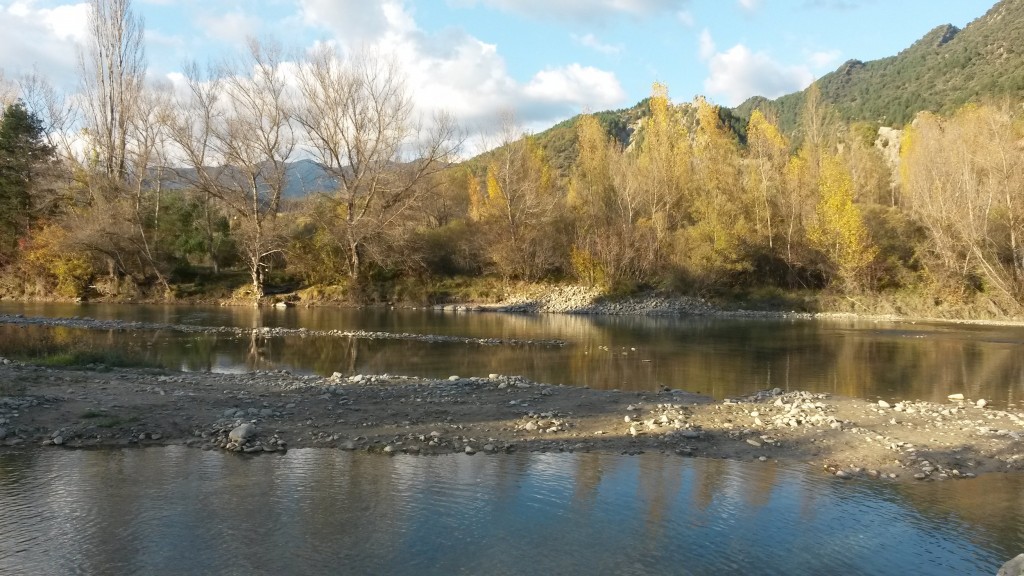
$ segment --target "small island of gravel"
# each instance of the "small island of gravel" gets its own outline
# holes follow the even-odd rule
[[[0,450],[42,447],[61,449],[172,445],[264,455],[296,448],[356,450],[393,455],[478,454],[482,457],[516,451],[625,453],[661,452],[675,456],[813,464],[840,478],[864,477],[891,480],[964,480],[982,473],[1024,470],[1024,414],[990,408],[985,402],[954,398],[947,404],[908,401],[892,404],[775,389],[722,402],[676,390],[646,393],[593,390],[579,387],[546,385],[515,376],[459,377],[438,380],[389,375],[305,376],[283,372],[238,374],[178,373],[145,369],[49,368],[2,359],[0,367]]]

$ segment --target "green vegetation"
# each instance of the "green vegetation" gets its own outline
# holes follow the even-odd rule
[[[68,368],[86,368],[103,371],[113,368],[160,368],[160,365],[142,359],[126,350],[90,350],[80,341],[75,332],[64,328],[56,328],[45,332],[19,332],[17,341],[18,345],[7,354],[10,358],[42,366]]]
[[[126,417],[114,415],[110,415],[104,412],[92,410],[87,410],[80,418],[90,420],[93,425],[99,428],[107,429],[120,427],[141,421],[138,416],[134,416]]]
[[[1015,102],[1024,98],[1024,4],[1015,0],[1002,0],[985,15],[961,30],[949,25],[939,26],[898,55],[870,62],[850,60],[818,81],[824,99],[835,107],[844,122],[868,121],[899,127],[911,122],[917,113],[924,111],[949,115],[968,102],[998,102],[1005,98]],[[800,92],[769,101],[760,97],[750,99],[735,110],[738,116],[748,118],[754,109],[770,110],[776,115],[783,131],[796,131],[806,92]]]

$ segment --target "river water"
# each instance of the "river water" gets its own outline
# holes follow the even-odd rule
[[[301,450],[257,458],[173,447],[114,451],[0,450],[0,574],[438,574],[627,573],[720,574],[994,574],[1002,562],[1024,551],[1024,476],[998,474],[968,481],[922,483],[838,480],[810,468],[681,458],[663,455],[528,454],[389,458],[324,450]],[[942,400],[954,391],[1001,406],[1019,406],[1024,389],[1024,328],[844,320],[687,319],[445,313],[427,310],[256,310],[245,308],[87,305],[32,305],[1,303],[0,313],[249,328],[276,327],[450,335],[477,338],[565,340],[566,346],[500,346],[309,336],[187,334],[170,330],[90,330],[0,325],[0,357],[71,347],[105,349],[179,370],[239,371],[284,369],[308,373],[383,373],[434,376],[523,375],[541,382],[646,391],[663,385],[724,398],[773,387],[818,391],[863,398]]]
[[[0,303],[0,314],[106,319],[209,326],[305,328],[311,330],[358,330],[508,339],[563,339],[567,346],[501,346],[309,336],[250,336],[185,334],[171,331],[32,329],[0,325],[0,355],[18,356],[25,346],[65,346],[71,342],[90,348],[107,348],[173,369],[223,372],[286,369],[299,373],[392,374],[438,377],[500,374],[521,375],[541,382],[646,392],[665,386],[722,398],[748,394],[768,388],[797,389],[871,399],[944,401],[948,394],[961,393],[970,398],[985,398],[997,407],[1018,404],[1024,396],[1024,326],[992,326],[850,320],[595,317],[591,316],[437,312],[432,310],[262,309],[222,307],[22,304]]]
[[[0,573],[7,574],[750,574],[994,574],[1001,563],[1024,547],[1020,508],[1024,477],[992,478],[927,485],[840,481],[805,469],[649,454],[635,457],[586,454],[519,454],[495,456],[385,457],[325,450],[294,450],[282,455],[251,458],[179,447],[114,451],[48,451],[0,452]]]

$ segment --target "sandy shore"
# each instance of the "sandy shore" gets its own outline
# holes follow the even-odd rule
[[[0,359],[0,450],[25,449],[101,448],[176,444],[253,454],[308,447],[366,451],[397,455],[461,453],[486,455],[517,451],[626,453],[663,452],[681,456],[810,463],[835,476],[921,481],[967,479],[983,473],[1024,470],[1024,412],[995,410],[968,399],[941,404],[906,402],[890,405],[802,392],[765,391],[752,397],[720,402],[683,392],[635,393],[546,385],[511,376],[461,377],[439,380],[386,376],[323,377],[294,375],[283,372],[235,375],[119,369],[52,369]]]

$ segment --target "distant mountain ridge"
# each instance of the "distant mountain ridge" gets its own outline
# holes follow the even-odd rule
[[[823,99],[834,106],[843,120],[848,122],[865,121],[891,126],[903,126],[922,110],[947,114],[970,102],[1008,98],[1015,102],[1024,99],[1024,0],[1001,0],[984,15],[961,29],[949,24],[936,27],[919,40],[897,55],[868,62],[851,59],[817,81]],[[783,129],[789,131],[795,130],[806,90],[771,100],[755,96],[733,110],[737,117],[748,118],[754,109],[769,109],[775,112]]]
[[[1024,0],[1000,0],[985,14],[961,29],[949,24],[938,26],[897,55],[872,61],[849,60],[817,81],[823,100],[836,108],[841,120],[847,122],[863,121],[886,126],[902,127],[923,110],[949,114],[969,102],[996,101],[1007,98],[1014,102],[1024,101]],[[744,142],[747,121],[755,108],[771,112],[784,132],[792,134],[796,131],[806,94],[806,89],[773,100],[756,95],[733,109],[722,108],[720,116]],[[554,167],[564,174],[575,158],[575,128],[578,115],[534,135]],[[646,99],[631,108],[595,113],[610,133],[626,146],[630,143],[634,129],[649,112]]]
[[[337,189],[338,183],[321,164],[312,160],[304,159],[286,163],[285,184],[282,194],[284,200],[300,199],[312,194],[333,192]],[[188,188],[194,180],[195,171],[191,169],[171,170],[162,172],[163,187],[173,189],[181,189]]]

